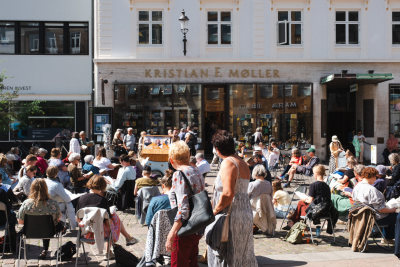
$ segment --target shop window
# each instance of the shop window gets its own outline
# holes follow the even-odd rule
[[[139,34],[138,39],[138,44],[155,45],[163,44],[163,11],[139,11],[138,34]]]
[[[336,40],[336,44],[342,44],[346,45],[359,44],[359,33],[360,29],[359,16],[359,11],[336,11],[335,16],[336,16],[335,21]]]
[[[14,54],[15,52],[15,23],[13,22],[0,22],[0,54]]]
[[[291,97],[292,95],[292,85],[288,84],[284,84],[286,85],[278,85],[278,97],[283,97],[283,88],[285,88],[285,97]]]
[[[71,131],[75,131],[75,102],[71,101],[48,101],[40,103],[40,105],[42,112],[31,113],[28,107],[30,102],[26,101],[18,101],[12,108],[11,113],[14,118],[14,120],[11,125],[11,139],[40,140],[53,140],[56,135],[65,130]]]
[[[297,94],[297,96],[301,97],[310,96],[311,94],[311,85],[298,85]]]
[[[88,40],[88,24],[86,23],[69,23],[69,34],[70,38],[69,45],[70,46],[69,50],[69,54],[82,55],[88,54],[89,53],[88,46],[89,45]]]
[[[390,107],[390,132],[395,134],[395,138],[400,138],[400,85],[398,84],[396,85],[390,85],[389,89],[390,93],[389,105]]]
[[[260,93],[259,95],[261,99],[266,98],[272,98],[273,96],[273,90],[272,85],[260,85]]]
[[[232,44],[231,35],[232,31],[232,27],[231,12],[229,11],[207,11],[207,27],[208,39],[207,43],[210,45],[228,45]]]
[[[63,23],[45,23],[45,53],[48,54],[63,54],[63,31],[64,31],[63,27]]]
[[[20,36],[21,54],[39,54],[39,23],[34,23],[24,22],[19,24],[21,25],[20,32]]]
[[[278,11],[278,45],[300,45],[303,43],[302,36],[303,27],[302,26],[302,11]]]
[[[397,45],[399,45],[400,43],[400,12],[392,12],[392,44]]]

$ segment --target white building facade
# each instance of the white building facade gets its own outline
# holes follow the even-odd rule
[[[95,39],[94,59],[95,65],[95,106],[99,108],[109,108],[109,116],[114,129],[132,127],[137,134],[148,130],[165,135],[169,129],[193,126],[199,133],[202,149],[211,154],[211,137],[217,127],[230,131],[240,140],[246,140],[246,133],[253,133],[259,126],[266,141],[272,138],[278,141],[292,143],[303,149],[314,145],[321,159],[329,159],[328,147],[332,135],[337,135],[345,148],[352,148],[348,142],[348,134],[353,130],[361,130],[369,143],[365,145],[365,158],[370,159],[370,144],[378,146],[378,163],[383,161],[381,154],[391,131],[400,137],[400,70],[400,1],[328,0],[172,0],[130,1],[96,0],[94,13]],[[190,20],[187,36],[187,54],[183,54],[183,36],[181,32],[179,18],[183,9]],[[92,128],[101,127],[94,122]]]
[[[16,0],[12,1],[0,0],[0,61],[0,70],[6,69],[6,76],[13,76],[4,81],[5,90],[11,91],[18,87],[19,95],[15,109],[16,118],[12,125],[13,129],[8,136],[3,136],[2,141],[11,143],[15,140],[49,142],[54,142],[55,135],[65,129],[72,131],[88,130],[88,120],[89,108],[93,90],[93,62],[92,47],[93,43],[92,16],[93,4],[89,1],[81,1],[77,0],[63,1],[37,0],[28,1]],[[26,103],[40,99],[43,113],[32,114],[27,112]],[[54,147],[54,143],[49,147]]]

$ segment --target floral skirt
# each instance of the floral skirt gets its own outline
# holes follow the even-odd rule
[[[115,212],[112,216],[110,221],[113,240],[115,242],[119,241],[119,237],[121,229],[121,222],[117,214]],[[105,238],[109,237],[110,230],[110,226],[108,225],[104,222],[103,224],[104,236]],[[83,236],[87,239],[93,239],[94,241],[94,233],[92,232],[90,232]],[[88,243],[92,245],[95,244],[94,242],[92,243]]]

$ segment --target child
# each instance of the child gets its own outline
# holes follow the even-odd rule
[[[272,182],[273,192],[273,202],[275,209],[276,217],[279,218],[284,218],[286,213],[287,212],[282,209],[283,206],[285,206],[289,205],[290,201],[290,197],[288,193],[287,192],[283,190],[280,180],[276,180]]]

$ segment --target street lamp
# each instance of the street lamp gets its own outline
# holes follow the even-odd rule
[[[182,9],[182,14],[179,20],[181,24],[181,31],[183,34],[184,40],[183,38],[184,46],[184,56],[186,56],[186,41],[187,43],[186,35],[187,31],[188,33],[188,28],[189,18],[185,15],[185,11],[183,10]]]

